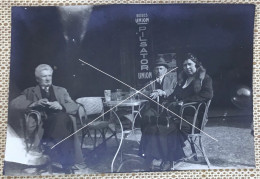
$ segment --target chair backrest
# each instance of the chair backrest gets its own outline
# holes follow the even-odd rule
[[[22,128],[25,141],[26,147],[26,151],[28,152],[32,149],[33,145],[37,139],[36,135],[38,134],[38,130],[40,130],[40,123],[42,122],[41,113],[35,110],[31,110],[26,113],[25,114],[25,118],[21,121],[22,123]]]
[[[205,112],[204,110],[203,119],[201,125],[201,130],[204,130],[204,128],[208,120],[208,111],[211,101],[212,100],[208,100],[206,103]]]
[[[78,103],[82,104],[85,109],[86,114],[89,115],[98,114],[103,113],[104,109],[103,104],[102,97],[81,97],[83,98],[79,98],[75,101]]]
[[[180,114],[182,118],[184,113],[185,109],[189,108],[194,110],[194,114],[192,122],[191,130],[191,134],[200,133],[195,131],[199,131],[195,128],[195,126],[201,130],[203,131],[208,119],[208,111],[211,101],[212,100],[209,100],[205,102],[195,102],[187,103],[182,106],[180,110]],[[182,119],[181,121],[180,128],[182,127]],[[204,111],[199,111],[203,108],[204,106]],[[199,120],[198,122],[199,118],[203,118],[200,121]]]

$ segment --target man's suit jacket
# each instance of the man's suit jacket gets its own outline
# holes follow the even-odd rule
[[[10,108],[11,110],[15,110],[13,114],[18,114],[18,116],[13,116],[16,118],[12,120],[9,114],[9,120],[7,121],[11,122],[11,126],[15,129],[18,134],[21,133],[19,123],[17,118],[21,118],[20,114],[24,114],[25,111],[28,110],[28,106],[32,103],[42,98],[40,87],[40,86],[36,85],[38,86],[28,88],[24,90],[21,94],[10,102]],[[73,127],[75,132],[77,130],[76,119],[73,114],[77,114],[78,109],[78,105],[72,100],[67,91],[65,88],[53,85],[52,85],[54,93],[55,96],[57,100],[63,107],[65,109],[66,113],[71,114],[70,116],[73,122]],[[76,135],[73,136],[74,138],[75,162],[78,163],[84,162],[79,140],[76,133]],[[22,113],[17,113],[17,110],[21,112]]]
[[[168,97],[173,93],[176,86],[177,82],[174,78],[168,75],[167,74],[164,78],[162,84],[163,82],[163,91],[165,91],[166,95],[165,97],[167,98]],[[147,84],[145,85],[151,84],[148,86],[143,90],[144,94],[148,95],[149,97],[149,94],[153,92],[153,90],[156,90],[155,82],[151,83],[153,81],[151,81]]]
[[[27,110],[29,105],[34,102],[40,100],[38,99],[42,99],[40,87],[38,84],[37,86],[28,88],[24,90],[21,94],[10,102],[10,108],[18,110],[23,111]],[[54,94],[57,100],[63,107],[68,114],[76,114],[78,109],[78,105],[72,100],[67,91],[65,88],[53,85],[52,84],[53,88]]]

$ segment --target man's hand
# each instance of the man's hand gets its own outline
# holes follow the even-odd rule
[[[150,98],[155,99],[159,96],[159,93],[156,91],[155,91],[150,94]]]
[[[42,107],[46,107],[46,106],[48,103],[49,102],[48,99],[44,98],[42,99],[41,99],[32,103],[29,107],[36,107],[41,106]]]
[[[53,101],[55,102],[49,102],[48,105],[50,109],[61,110],[62,110],[62,107],[58,101]]]
[[[159,96],[166,96],[166,95],[165,91],[164,91],[160,89],[156,89],[158,90],[154,90],[150,95],[150,98],[155,99]]]
[[[165,91],[164,91],[160,89],[155,90],[159,93],[159,96],[165,96],[166,95]]]
[[[177,105],[183,106],[181,105],[183,105],[183,101],[178,101]]]

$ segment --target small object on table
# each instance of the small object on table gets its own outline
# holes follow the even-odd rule
[[[137,94],[135,94],[136,93],[136,90],[133,89],[131,87],[129,91],[129,98],[131,95],[133,95],[129,100],[134,101],[136,98],[137,97]],[[134,94],[134,95],[133,95]]]
[[[107,101],[105,102],[111,101],[111,90],[104,90],[105,101]]]
[[[117,101],[121,101],[122,99],[122,89],[116,89],[116,99]]]

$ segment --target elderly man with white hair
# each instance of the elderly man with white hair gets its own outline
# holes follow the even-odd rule
[[[41,126],[38,127],[37,135],[39,140],[42,138],[41,142],[45,142],[49,144],[54,144],[60,141],[71,134],[75,131],[75,125],[73,128],[73,121],[69,115],[73,115],[77,113],[78,109],[78,105],[73,101],[65,88],[53,85],[52,82],[53,69],[49,65],[45,64],[41,64],[36,67],[35,71],[35,75],[38,85],[34,87],[30,87],[26,89],[17,97],[10,102],[10,109],[15,111],[16,115],[18,114],[21,119],[28,110],[36,110],[40,112],[42,117],[42,122],[43,134],[40,134]],[[61,143],[52,150],[50,154],[52,159],[56,159],[62,166],[66,174],[71,172],[71,167],[76,163],[84,162],[81,151],[80,146],[75,144],[77,141],[76,137],[70,137],[70,138]],[[27,125],[27,129],[32,131],[36,128],[36,124],[35,120],[30,120]],[[20,122],[16,121],[17,125]],[[12,123],[14,123],[14,119]]]

